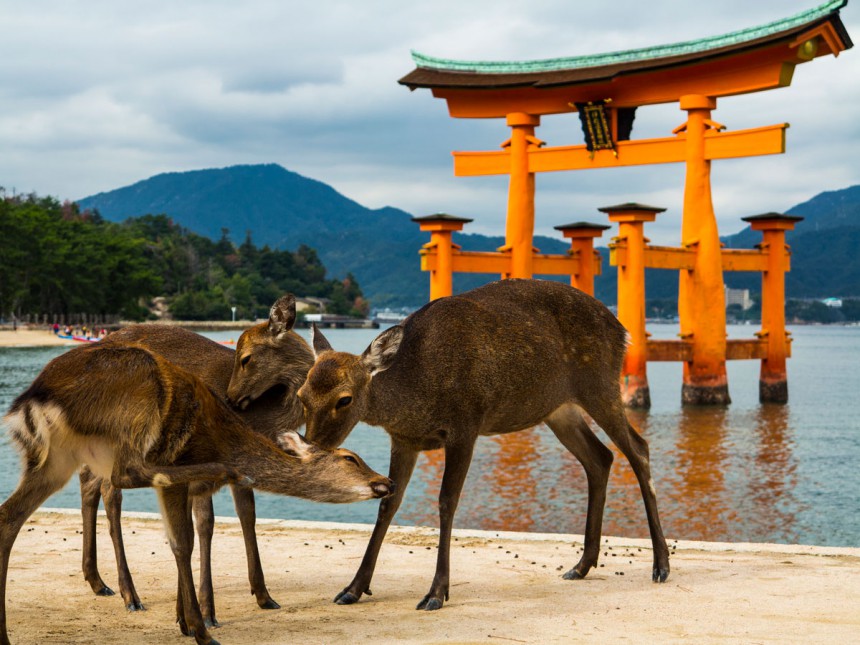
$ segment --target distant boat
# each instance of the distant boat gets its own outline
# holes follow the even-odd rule
[[[57,334],[57,337],[64,339],[77,341],[80,342],[97,342],[101,339],[99,337],[93,338],[82,336]]]
[[[330,314],[306,314],[296,322],[296,327],[303,328],[309,328],[313,322],[319,327],[324,328],[379,328],[379,322],[372,319],[363,319],[345,316]]]
[[[409,316],[407,314],[391,311],[380,311],[375,314],[374,319],[377,322],[381,324],[396,324],[405,320]]]

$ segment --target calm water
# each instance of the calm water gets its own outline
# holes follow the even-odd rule
[[[789,369],[790,404],[783,406],[758,404],[758,361],[732,361],[728,368],[732,405],[726,408],[684,408],[680,407],[681,364],[653,363],[648,366],[653,409],[630,415],[650,443],[653,470],[664,529],[669,538],[740,542],[753,541],[860,547],[860,327],[796,327]],[[587,494],[583,470],[544,426],[527,432],[479,441],[457,517],[457,526],[496,530],[583,533]],[[616,451],[608,495],[604,534],[647,538],[645,515],[635,478],[625,459]],[[342,505],[315,504],[296,499],[259,494],[258,517],[373,523],[377,502]],[[422,455],[395,523],[438,526],[436,505],[443,459],[439,451]],[[0,349],[0,408],[7,409],[12,400],[62,348],[20,349]],[[382,429],[359,425],[344,445],[360,453],[376,471],[387,472],[389,441]],[[19,459],[4,433],[0,439],[0,498],[5,499],[17,484]],[[361,352],[378,332],[374,330],[332,330],[326,334],[337,349]],[[157,511],[154,495],[148,490],[125,491],[126,510]],[[76,508],[80,504],[76,477],[66,488],[47,501],[46,506]],[[234,515],[230,494],[223,490],[215,499],[217,515]],[[674,326],[651,326],[654,338],[672,338],[678,332]],[[751,337],[755,327],[731,327],[730,337]],[[219,340],[237,337],[235,331],[207,334]]]

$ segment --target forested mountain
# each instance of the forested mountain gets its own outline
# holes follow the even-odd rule
[[[407,213],[394,208],[368,209],[342,195],[324,183],[304,177],[273,164],[162,174],[126,187],[78,200],[81,209],[96,209],[105,218],[114,221],[149,214],[166,214],[176,222],[197,233],[218,239],[223,229],[229,229],[232,240],[242,240],[249,230],[255,243],[275,248],[296,248],[302,244],[315,249],[332,277],[342,277],[351,272],[357,278],[365,293],[374,294],[374,304],[398,303],[408,300],[404,304],[423,304],[427,298],[426,276],[422,277],[417,259],[417,249],[427,241]],[[413,293],[418,285],[424,289],[423,295]]]
[[[118,222],[132,216],[163,213],[190,230],[216,238],[227,228],[232,239],[243,239],[249,230],[254,242],[276,248],[297,248],[301,243],[315,249],[331,276],[343,277],[351,271],[374,306],[419,306],[428,298],[428,277],[420,271],[417,251],[429,239],[411,220],[411,215],[397,208],[367,209],[324,184],[271,164],[162,174],[127,187],[81,199],[80,208],[96,209],[104,218]],[[806,218],[788,238],[793,250],[792,271],[786,280],[789,297],[860,296],[860,259],[854,249],[860,248],[860,185],[843,190],[824,193],[787,211]],[[675,272],[648,270],[647,291],[649,299],[676,299],[678,279]],[[604,247],[604,274],[597,279],[596,293],[605,303],[615,302],[615,269],[608,264],[608,252]],[[455,241],[467,250],[491,250],[501,245],[503,239],[471,234],[455,234]],[[760,290],[759,274],[725,274],[728,285]],[[750,248],[760,241],[760,234],[747,230],[725,239],[727,246]],[[562,239],[537,237],[534,244],[546,253],[562,253],[569,247]],[[455,287],[459,292],[488,280],[485,275],[456,275]]]
[[[365,316],[368,308],[356,279],[347,273],[342,280],[327,278],[326,269],[313,249],[302,244],[294,251],[257,247],[249,237],[238,247],[223,233],[216,242],[176,224],[166,215],[147,215],[118,223],[106,221],[96,211],[82,210],[75,204],[32,195],[7,197],[0,191],[0,311],[2,317],[70,320],[77,316],[142,319],[150,313],[146,305],[156,296],[164,296],[175,319],[231,319],[235,306],[238,318],[251,319],[266,315],[272,303],[286,292],[329,299],[329,312]]]

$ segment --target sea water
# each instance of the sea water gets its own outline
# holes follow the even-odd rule
[[[653,407],[647,412],[630,412],[631,420],[649,442],[652,469],[664,531],[668,538],[737,542],[775,542],[860,547],[860,327],[798,326],[789,328],[794,340],[789,366],[789,404],[781,405],[758,403],[759,361],[730,361],[727,367],[732,404],[725,407],[681,407],[681,364],[652,362],[647,368]],[[540,532],[583,533],[588,498],[584,470],[545,427],[541,426],[527,432],[479,440],[454,524],[459,527]],[[613,447],[616,458],[611,471],[603,534],[647,538],[648,529],[638,484],[625,458]],[[438,526],[437,502],[444,460],[440,450],[421,454],[395,524]],[[257,493],[257,517],[374,523],[378,502],[371,501],[345,505],[331,505]],[[48,361],[67,348],[0,348],[0,406],[4,411]],[[387,473],[390,443],[383,429],[359,424],[344,445],[360,453],[375,470]],[[6,499],[16,485],[20,471],[19,457],[4,432],[0,437],[0,499]],[[326,330],[326,335],[336,349],[361,353],[379,330]],[[124,510],[158,512],[155,495],[149,490],[124,491]],[[80,499],[76,477],[45,503],[47,507],[79,508]],[[223,490],[215,496],[216,515],[235,515],[229,491]],[[653,338],[674,338],[677,325],[650,325]],[[730,326],[730,338],[752,337],[753,326]],[[238,331],[205,334],[217,340],[236,339]],[[597,436],[611,445],[601,430]]]

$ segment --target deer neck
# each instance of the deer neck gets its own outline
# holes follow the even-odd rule
[[[253,488],[272,493],[296,495],[298,477],[300,477],[301,463],[298,459],[287,454],[273,441],[259,434],[249,431],[232,443],[224,461],[240,473],[254,480]]]

